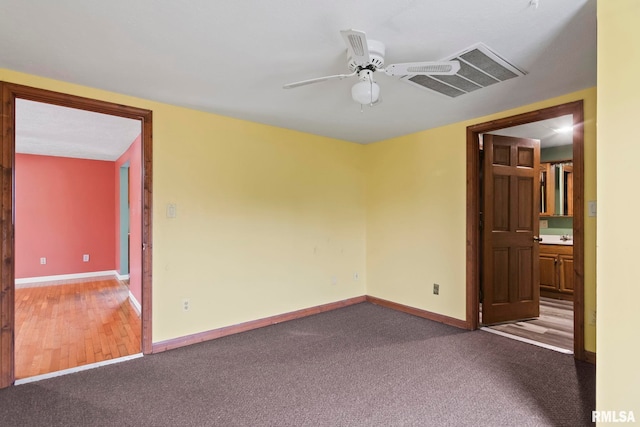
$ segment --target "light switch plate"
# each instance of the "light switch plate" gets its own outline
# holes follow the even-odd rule
[[[591,217],[596,217],[597,215],[597,205],[596,201],[589,201],[588,204],[588,216]]]
[[[176,218],[177,214],[177,207],[175,203],[169,203],[168,205],[167,203],[166,214],[167,218]]]

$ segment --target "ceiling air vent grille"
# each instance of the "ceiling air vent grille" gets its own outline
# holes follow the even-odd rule
[[[460,69],[456,75],[429,76],[417,75],[408,75],[401,78],[407,82],[439,93],[451,97],[456,97],[518,76],[522,76],[527,73],[519,69],[494,52],[484,44],[479,43],[455,55],[444,59],[445,61],[456,60],[460,62]]]

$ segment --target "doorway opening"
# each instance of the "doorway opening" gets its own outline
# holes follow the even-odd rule
[[[119,244],[119,266],[118,273],[120,279],[129,279],[130,253],[130,161],[128,160],[120,167],[119,174],[119,235],[120,239]]]
[[[15,269],[15,379],[21,380],[140,353],[140,276],[133,276],[133,283],[129,282],[127,236],[117,232],[118,224],[128,232],[129,226],[129,174],[121,176],[120,164],[131,165],[135,169],[133,187],[140,189],[141,121],[17,98],[16,105],[14,176]],[[141,193],[134,194],[133,205],[139,221]],[[140,241],[140,225],[135,230],[134,241]],[[121,251],[120,264],[116,260],[119,246]],[[140,271],[138,256],[134,270]]]
[[[480,286],[481,290],[480,324],[484,325],[483,330],[537,345],[567,354],[573,354],[573,282],[571,273],[573,266],[573,166],[573,137],[572,133],[573,117],[569,115],[553,118],[493,131],[490,135],[508,137],[532,139],[539,142],[539,171],[534,171],[539,177],[536,193],[537,205],[533,218],[539,231],[535,233],[539,238],[536,245],[540,252],[535,257],[539,286],[538,312],[536,316],[528,316],[522,315],[513,320],[491,324],[482,320],[482,273]],[[484,175],[482,136],[481,134],[480,155],[480,176],[482,182]],[[481,181],[481,193],[484,185]],[[481,263],[480,270],[485,266]]]
[[[569,206],[584,207],[584,187],[583,106],[582,100],[574,102],[471,126],[467,128],[467,261],[467,319],[473,329],[478,328],[480,322],[481,284],[481,273],[485,263],[482,256],[481,225],[481,200],[480,196],[481,186],[480,153],[479,146],[482,134],[497,134],[504,129],[567,116],[572,117],[571,148],[572,166],[564,170],[572,172],[572,185]],[[573,303],[573,352],[576,359],[584,360],[584,287],[583,279],[584,263],[584,213],[582,208],[572,209],[572,262],[565,265],[567,270],[565,284],[571,282]],[[543,214],[540,219],[549,221],[553,217],[561,215],[550,214],[547,219]],[[566,232],[557,237],[568,237]],[[543,301],[548,296],[543,291]],[[562,208],[567,209],[566,202]]]
[[[152,172],[152,112],[147,110],[9,83],[0,82],[2,97],[0,108],[2,120],[2,130],[0,134],[2,171],[1,179],[2,193],[0,213],[2,217],[1,230],[4,237],[0,249],[0,255],[4,261],[0,266],[0,276],[2,280],[2,292],[0,296],[0,317],[2,321],[2,328],[0,332],[0,388],[9,386],[15,382],[15,345],[13,340],[16,325],[15,312],[15,233],[14,227],[15,213],[14,197],[16,138],[15,130],[16,116],[16,100],[25,100],[134,119],[141,123],[141,172],[140,195],[141,201],[140,224],[140,245],[131,251],[140,255],[141,293],[141,344],[143,354],[150,354],[152,349],[151,324],[151,204]]]

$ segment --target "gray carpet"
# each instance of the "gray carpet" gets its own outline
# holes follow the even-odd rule
[[[481,331],[469,332],[366,303],[350,307],[88,371],[0,390],[0,426],[426,426],[480,426],[589,425],[595,398],[595,366],[575,361],[572,357]]]

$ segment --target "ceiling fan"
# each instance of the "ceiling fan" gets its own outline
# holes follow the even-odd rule
[[[289,89],[310,84],[332,80],[348,78],[357,76],[359,81],[352,87],[352,99],[362,105],[368,105],[372,106],[380,102],[380,88],[373,78],[374,73],[380,71],[390,76],[421,75],[454,75],[460,68],[459,61],[423,62],[400,63],[384,66],[385,45],[381,42],[373,40],[368,40],[364,32],[356,30],[343,30],[341,34],[347,47],[347,56],[348,66],[351,73],[327,76],[300,81],[283,85],[284,89]]]

